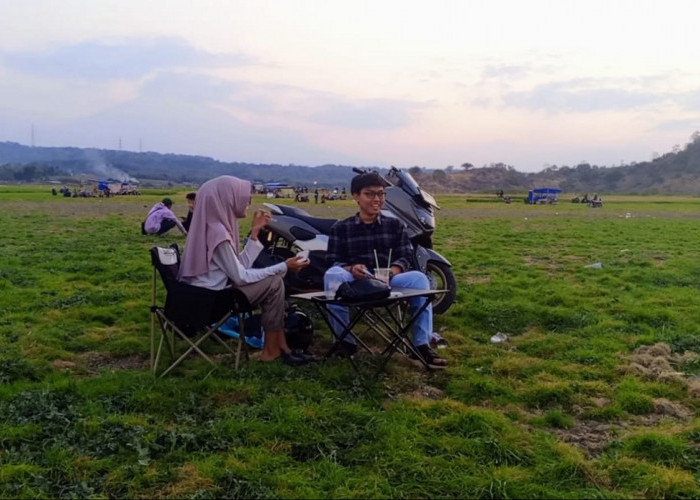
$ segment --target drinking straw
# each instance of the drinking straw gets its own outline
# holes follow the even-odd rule
[[[391,258],[392,248],[389,249],[388,259],[387,268],[390,268],[391,266]]]
[[[379,265],[378,256],[376,249],[374,249],[374,253],[376,269],[379,269]]]

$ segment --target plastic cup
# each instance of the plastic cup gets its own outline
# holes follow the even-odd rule
[[[376,268],[374,271],[374,276],[388,285],[390,284],[390,277],[391,269],[389,268]]]
[[[499,343],[504,342],[508,340],[508,335],[504,333],[499,332],[497,333],[491,337],[491,342],[494,343]]]

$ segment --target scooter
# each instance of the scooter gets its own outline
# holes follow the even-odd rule
[[[434,210],[440,208],[433,196],[422,190],[412,176],[407,172],[392,166],[384,178],[387,182],[385,203],[382,210],[382,216],[398,218],[405,224],[413,247],[413,267],[425,273],[429,279],[431,288],[448,290],[433,303],[434,314],[445,313],[456,299],[457,284],[450,262],[432,248],[432,236],[436,228]],[[328,267],[325,260],[331,226],[336,223],[338,219],[314,217],[304,210],[290,205],[263,203],[272,214],[272,222],[262,230],[259,239],[265,247],[255,264],[263,267],[291,257],[303,250],[312,263],[299,273],[287,273],[285,280],[287,293],[291,294],[323,289],[323,276]],[[354,168],[355,173],[363,173],[368,170]]]

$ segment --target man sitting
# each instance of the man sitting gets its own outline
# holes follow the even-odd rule
[[[182,223],[186,230],[189,231],[195,206],[196,192],[189,192],[186,196],[188,207],[188,212],[186,216],[182,219]]]
[[[163,235],[175,226],[179,228],[182,233],[186,235],[187,231],[180,220],[171,209],[173,201],[169,198],[165,198],[160,202],[155,204],[151,209],[142,225],[142,234],[152,234]]]
[[[381,267],[388,263],[391,270],[390,284],[397,287],[425,290],[430,289],[428,278],[423,272],[410,270],[412,250],[405,227],[402,222],[394,218],[381,216],[381,210],[385,200],[386,193],[385,189],[386,183],[377,172],[358,174],[351,181],[351,194],[358,205],[359,211],[356,215],[339,221],[332,227],[329,238],[327,257],[327,263],[331,266],[324,277],[324,281],[328,281],[328,275],[339,276],[342,281],[352,281],[358,279],[368,279],[369,268],[375,268],[377,259]],[[440,357],[430,347],[430,340],[433,330],[432,304],[419,315],[413,327],[413,342],[418,352],[432,368],[444,368],[448,364],[447,360]],[[356,339],[349,334],[335,348],[340,355],[351,356],[357,351]],[[347,325],[349,316],[348,307],[330,306],[334,313]],[[427,299],[422,296],[410,300],[409,304],[412,312],[418,310]],[[333,328],[336,335],[341,335],[343,327],[332,317]],[[388,262],[390,252],[393,260]]]

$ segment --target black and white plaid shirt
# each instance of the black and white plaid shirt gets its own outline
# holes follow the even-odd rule
[[[404,271],[410,270],[412,250],[404,224],[398,219],[380,216],[371,224],[364,223],[356,213],[356,215],[339,221],[331,228],[326,261],[328,265],[348,266],[354,264],[364,264],[367,268],[372,269],[376,268],[375,249],[380,267],[386,267],[391,249],[391,266],[399,266]]]

